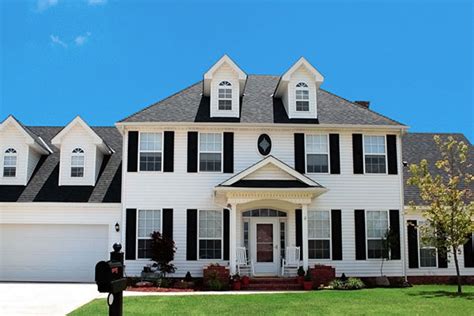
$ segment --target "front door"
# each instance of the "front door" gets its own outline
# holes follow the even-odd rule
[[[279,253],[280,255],[278,239],[279,233],[278,231],[279,227],[279,220],[276,218],[255,218],[253,221],[253,232],[251,240],[253,239],[252,256],[255,267],[255,274],[260,275],[278,275],[279,259]]]

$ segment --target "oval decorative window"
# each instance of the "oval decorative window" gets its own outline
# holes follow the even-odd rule
[[[272,144],[271,139],[267,134],[261,134],[258,139],[257,146],[258,144],[258,150],[260,154],[264,156],[268,155],[271,151]]]

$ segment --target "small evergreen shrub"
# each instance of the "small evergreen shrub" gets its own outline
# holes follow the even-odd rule
[[[330,284],[330,285],[333,289],[340,290],[354,290],[361,289],[365,287],[365,284],[358,278],[349,278],[345,281],[344,281],[340,279],[333,280]]]

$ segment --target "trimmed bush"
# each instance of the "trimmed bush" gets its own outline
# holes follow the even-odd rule
[[[365,287],[365,284],[358,278],[348,278],[346,282],[340,279],[333,280],[330,284],[330,285],[333,289],[340,290],[354,290],[361,289]]]

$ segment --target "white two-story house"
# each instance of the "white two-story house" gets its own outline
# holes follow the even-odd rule
[[[445,276],[454,274],[453,263],[443,258],[432,260],[437,251],[420,244],[417,233],[407,229],[407,221],[420,220],[419,214],[404,214],[405,205],[417,195],[404,187],[404,160],[417,163],[422,148],[426,152],[435,150],[427,138],[410,137],[402,149],[408,126],[370,110],[368,102],[352,102],[324,90],[324,77],[303,57],[280,76],[249,75],[226,55],[205,73],[202,80],[116,123],[116,127],[89,127],[79,116],[65,127],[26,127],[13,117],[7,118],[0,126],[0,160],[3,166],[0,181],[0,280],[75,281],[92,281],[95,261],[107,258],[113,242],[121,242],[125,253],[127,276],[138,275],[150,261],[151,232],[158,231],[176,241],[175,277],[182,277],[188,272],[197,277],[202,275],[203,267],[214,262],[228,266],[232,273],[236,271],[237,254],[243,247],[256,275],[274,276],[281,275],[286,249],[299,249],[301,266],[306,267],[321,264],[335,267],[337,275],[372,277],[380,275],[383,236],[390,227],[401,242],[390,249],[390,260],[384,263],[384,274],[388,276]],[[474,275],[474,252],[472,238],[462,250],[462,274]],[[81,273],[71,278],[71,267]]]

